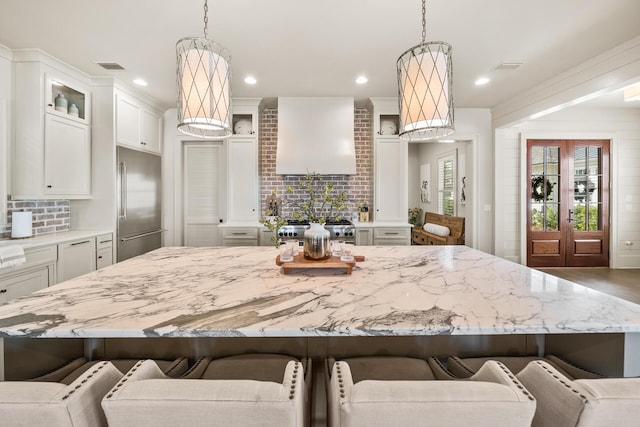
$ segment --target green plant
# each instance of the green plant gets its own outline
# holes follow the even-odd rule
[[[408,211],[408,222],[414,226],[420,226],[422,209],[420,208],[410,208]]]
[[[286,202],[292,207],[296,209],[291,214],[292,219],[300,221],[316,222],[323,224],[329,219],[333,219],[337,220],[341,219],[340,212],[348,209],[346,192],[336,193],[333,183],[324,183],[320,175],[316,173],[309,173],[299,182],[298,187],[304,191],[305,195],[302,202],[292,198],[284,200],[283,203]],[[286,219],[270,210],[267,210],[266,215],[260,221],[269,231],[274,232],[272,239],[277,249],[280,245],[280,239],[275,234],[279,228],[289,223]],[[294,193],[294,188],[288,185],[284,193],[291,195]],[[274,189],[271,194],[278,195],[278,189]]]
[[[324,183],[321,176],[316,173],[309,173],[299,182],[298,187],[303,190],[306,194],[304,201],[300,202],[294,199],[288,201],[292,207],[297,208],[292,214],[292,218],[301,221],[315,222],[323,224],[330,219],[341,219],[339,213],[347,209],[347,196],[345,192],[336,193],[333,183]],[[293,194],[294,190],[292,186],[286,187],[286,194]]]

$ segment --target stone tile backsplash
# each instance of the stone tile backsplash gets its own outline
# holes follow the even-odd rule
[[[4,228],[0,228],[0,237],[5,238],[10,238],[11,234],[12,213],[16,211],[31,211],[33,214],[32,226],[34,235],[39,235],[69,230],[70,226],[70,200],[12,200],[7,202],[7,223]]]
[[[372,132],[372,115],[366,108],[355,108],[354,115],[354,138],[356,154],[356,175],[350,176],[323,176],[324,183],[333,183],[336,191],[343,191],[347,193],[349,209],[347,213],[357,212],[359,202],[366,202],[370,208],[373,202],[373,155]],[[262,111],[260,121],[260,157],[259,162],[261,193],[261,212],[263,216],[266,209],[266,199],[275,188],[282,194],[288,185],[294,187],[294,193],[286,197],[291,200],[302,201],[307,194],[298,189],[298,183],[303,178],[296,176],[284,176],[275,174],[276,161],[278,113],[277,108],[267,108]],[[282,215],[286,217],[290,216],[292,209],[290,205],[284,202]]]

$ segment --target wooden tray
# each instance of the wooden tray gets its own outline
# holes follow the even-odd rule
[[[280,261],[280,255],[276,255],[276,264],[283,267],[283,270],[285,274],[289,273],[291,269],[314,269],[321,268],[319,269],[334,268],[345,268],[348,275],[352,273],[352,269],[356,264],[356,262],[364,262],[364,256],[354,256],[354,261],[350,262],[345,262],[340,260],[340,257],[332,256],[324,260],[309,260],[305,258],[303,253],[300,253],[295,256],[293,261],[284,262]]]

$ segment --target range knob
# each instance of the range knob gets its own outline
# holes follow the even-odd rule
[[[299,234],[296,232],[294,232],[293,235],[296,236]]]
[[[285,233],[281,232],[280,232],[277,234],[281,237],[284,236]]]
[[[335,234],[337,238],[338,237],[340,236],[340,232],[336,232]]]

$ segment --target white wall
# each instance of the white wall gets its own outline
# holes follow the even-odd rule
[[[524,234],[523,224],[525,220],[520,207],[523,203],[522,190],[526,184],[522,180],[523,154],[521,140],[529,138],[584,139],[608,139],[612,140],[610,161],[611,191],[610,266],[614,268],[640,268],[640,167],[640,109],[590,109],[574,107],[531,121],[521,123],[518,128],[498,129],[495,133],[495,161],[498,166],[495,171],[496,187],[496,224],[500,224],[495,233],[495,255],[521,263],[526,257],[523,246]]]
[[[13,99],[12,90],[13,74],[12,70],[11,51],[0,44],[0,231],[6,226],[6,202],[10,187],[9,179],[10,175],[10,153],[9,149],[12,132],[12,103]]]

